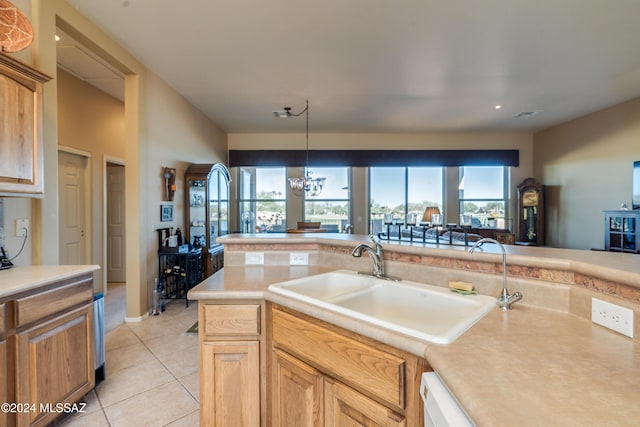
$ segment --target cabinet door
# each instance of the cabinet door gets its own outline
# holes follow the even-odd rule
[[[204,341],[201,347],[200,393],[201,425],[213,426],[254,427],[260,425],[260,388],[259,345],[258,341],[242,341],[232,342]]]
[[[327,427],[345,427],[364,426],[368,427],[381,426],[406,426],[405,419],[400,415],[344,385],[329,379],[325,379],[325,419]]]
[[[25,402],[34,403],[38,411],[17,414],[17,426],[36,425],[45,425],[58,415],[54,412],[39,412],[40,404],[74,403],[94,387],[94,367],[93,306],[90,304],[18,334],[16,342],[17,367],[16,374],[16,402]]]
[[[41,197],[44,189],[42,135],[42,83],[50,79],[46,76],[5,55],[0,55],[0,124],[0,157],[2,161],[0,165],[0,196],[21,194],[31,196]]]
[[[306,364],[279,350],[274,350],[273,371],[274,375],[273,382],[272,423],[273,427],[285,427],[289,426],[304,427],[322,426],[324,423],[323,418],[323,377],[320,372]]]
[[[0,403],[6,403],[10,402],[8,394],[8,385],[9,377],[8,379],[7,360],[7,343],[5,340],[1,340],[0,343]],[[4,411],[0,411],[0,426],[8,426],[8,414]]]

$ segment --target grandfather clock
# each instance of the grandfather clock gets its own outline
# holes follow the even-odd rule
[[[518,205],[519,219],[517,239],[517,243],[528,245],[544,245],[545,232],[544,225],[545,221],[544,216],[545,209],[544,204],[544,187],[535,178],[527,178],[517,187],[518,197]]]

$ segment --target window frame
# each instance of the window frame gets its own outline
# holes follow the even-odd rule
[[[311,172],[311,176],[322,176],[322,169],[346,169],[347,186],[346,190],[347,194],[346,198],[323,198],[321,192],[320,197],[311,199],[307,198],[306,194],[302,194],[302,213],[301,217],[303,221],[310,221],[311,219],[307,217],[307,203],[346,203],[348,211],[345,225],[353,223],[352,219],[353,211],[352,184],[353,180],[352,173],[352,167],[346,166],[339,166],[335,167],[311,167],[303,169],[305,174],[307,171]],[[339,226],[337,229],[338,234],[344,232],[343,226]],[[323,228],[322,223],[320,220],[322,229]]]
[[[503,206],[502,219],[506,222],[509,217],[509,193],[510,171],[510,167],[502,165],[503,166],[459,166],[458,182],[462,183],[464,178],[465,168],[502,168],[502,198],[463,198],[464,189],[458,187],[458,197],[459,213],[461,214],[465,213],[464,204],[468,202],[490,203],[495,202],[502,202]],[[486,223],[481,222],[481,227],[494,227]],[[504,228],[512,229],[508,224],[504,223]],[[494,217],[497,219],[501,217]]]
[[[409,200],[409,196],[410,170],[423,169],[439,169],[441,185],[440,190],[440,199],[437,203],[439,209],[444,215],[444,209],[446,202],[446,166],[398,166],[388,167],[384,166],[374,167],[368,167],[368,201],[369,205],[368,222],[369,232],[374,234],[379,232],[374,225],[374,221],[380,220],[382,218],[373,218],[372,207],[372,193],[373,189],[372,184],[372,169],[381,169],[388,168],[403,169],[404,189],[403,200],[404,208],[403,213],[399,216],[398,221],[404,223],[408,212],[409,204],[414,202]],[[424,209],[417,215],[416,224],[421,222]],[[388,213],[394,213],[393,209],[389,208]],[[379,231],[385,231],[384,226],[383,229]]]
[[[259,223],[257,207],[259,203],[269,202],[284,203],[283,216],[280,220],[282,224],[275,224],[283,230],[276,230],[284,232],[286,225],[286,217],[288,200],[287,199],[287,168],[278,166],[273,167],[269,166],[254,166],[246,167],[238,167],[238,194],[237,203],[238,221],[242,232],[246,232],[253,233],[259,226],[262,232],[266,232],[270,231],[268,226]],[[284,172],[285,190],[281,198],[257,198],[258,180],[258,171],[263,169],[282,169]],[[253,195],[255,197],[243,198],[244,194],[245,174],[251,175]],[[249,212],[251,212],[250,224],[247,225],[243,216],[245,211],[243,206],[248,203],[250,207]],[[249,169],[255,170],[251,173],[244,172]]]

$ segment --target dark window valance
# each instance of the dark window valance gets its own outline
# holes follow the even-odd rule
[[[321,167],[352,166],[357,167],[380,166],[505,166],[519,166],[519,150],[309,150],[309,166]],[[294,167],[306,166],[306,150],[229,150],[229,167],[248,166],[278,166]]]

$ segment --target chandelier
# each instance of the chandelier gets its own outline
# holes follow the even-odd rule
[[[291,190],[297,195],[318,196],[322,191],[326,178],[312,178],[309,169],[309,104],[307,99],[306,106],[300,113],[292,113],[290,107],[285,107],[283,111],[273,111],[275,116],[281,118],[298,117],[305,113],[306,121],[306,156],[305,171],[303,177],[291,178],[288,179]]]

